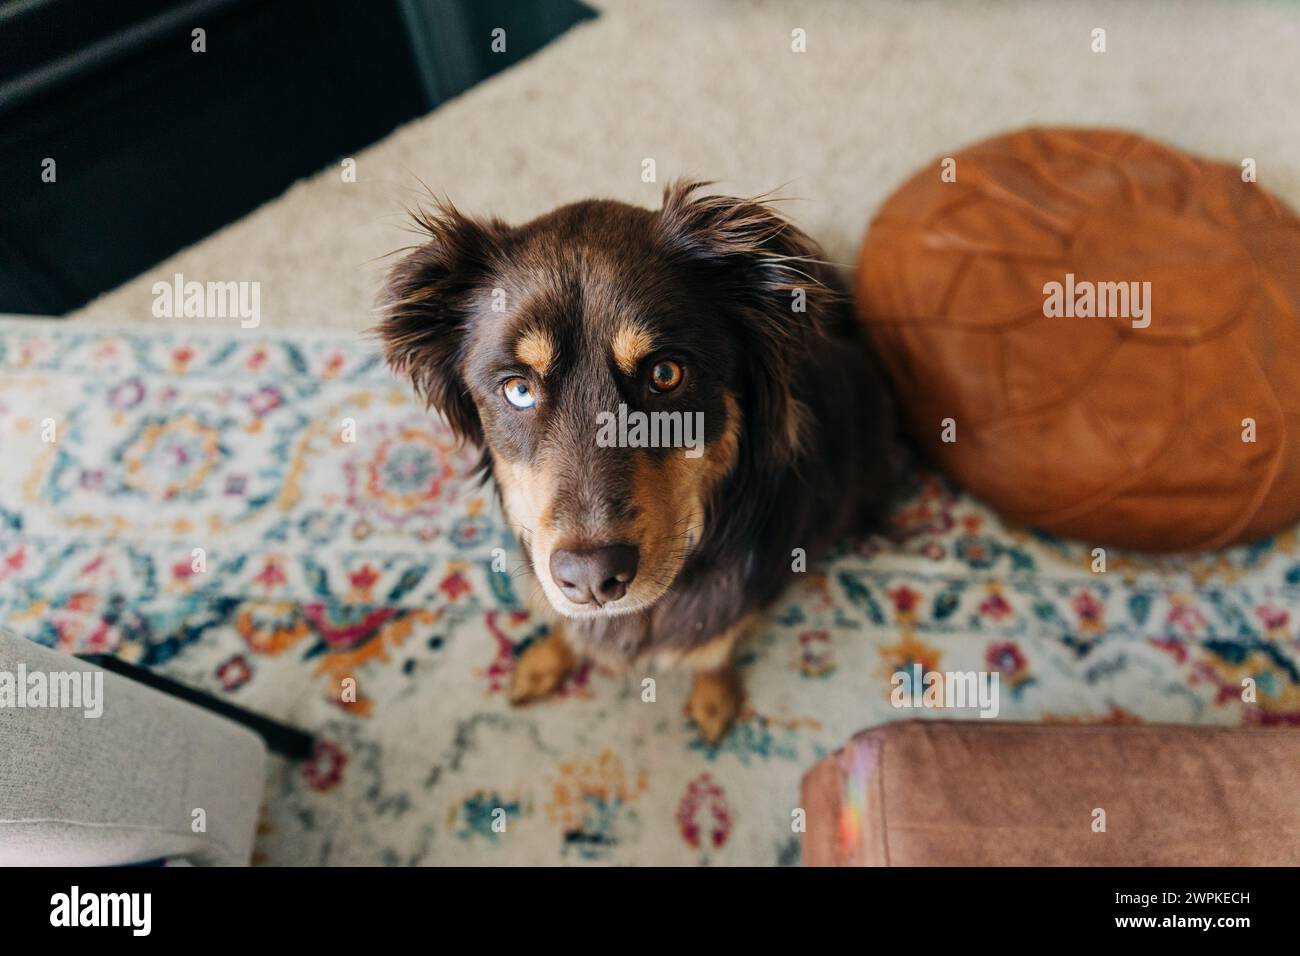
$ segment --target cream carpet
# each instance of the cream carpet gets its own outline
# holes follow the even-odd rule
[[[263,330],[366,328],[381,267],[374,260],[411,240],[402,230],[403,205],[419,201],[421,180],[468,211],[522,221],[562,203],[596,195],[654,206],[666,181],[681,175],[704,176],[739,194],[785,186],[790,212],[839,262],[850,262],[872,212],[916,167],[988,135],[1031,124],[1121,125],[1216,158],[1257,160],[1260,184],[1300,207],[1300,11],[1288,3],[1044,3],[831,2],[814,4],[597,0],[603,16],[579,26],[529,60],[489,80],[357,155],[357,182],[344,183],[336,164],[290,189],[285,195],[90,304],[77,318],[153,322],[150,313],[152,283],[180,271],[188,279],[261,281]],[[1107,53],[1091,52],[1091,32],[1106,29]],[[807,53],[791,52],[791,31],[806,30]],[[658,183],[640,181],[645,158],[655,159]]]

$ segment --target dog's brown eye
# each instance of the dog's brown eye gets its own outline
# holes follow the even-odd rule
[[[520,409],[528,409],[536,406],[536,395],[530,383],[525,378],[516,376],[509,379],[502,386],[503,393],[507,401],[513,406]]]
[[[672,391],[681,383],[683,376],[683,369],[678,363],[670,360],[663,360],[656,363],[651,370],[651,386],[654,391],[662,393]]]

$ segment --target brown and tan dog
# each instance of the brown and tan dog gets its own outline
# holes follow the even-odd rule
[[[754,614],[776,597],[793,570],[837,539],[872,529],[884,513],[890,491],[888,399],[832,272],[811,240],[761,201],[701,194],[702,182],[670,185],[658,212],[604,200],[568,205],[519,227],[468,218],[444,203],[415,217],[429,237],[393,267],[381,301],[380,335],[388,359],[461,436],[484,449],[484,462],[544,597],[565,622],[521,655],[510,699],[518,704],[550,694],[582,655],[625,666],[648,660],[685,666],[696,672],[688,710],[707,741],[718,741],[743,703],[731,656]],[[647,438],[625,428],[610,442],[612,419],[635,420],[637,413],[677,439],[676,447],[644,447]],[[690,447],[692,422],[703,430]]]

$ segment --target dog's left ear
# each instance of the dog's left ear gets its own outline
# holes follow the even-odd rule
[[[482,446],[482,426],[461,371],[464,347],[482,293],[495,264],[499,261],[509,228],[497,220],[484,221],[467,217],[448,203],[439,202],[431,209],[413,213],[414,224],[427,235],[427,241],[411,250],[391,268],[377,304],[383,320],[371,331],[380,338],[387,360],[394,370],[409,376],[417,393],[441,413],[459,436]]]
[[[823,331],[834,309],[843,307],[844,298],[816,243],[762,200],[698,194],[709,182],[678,181],[667,186],[657,223],[658,241],[673,260],[703,270],[720,299],[738,320],[747,342],[746,359],[753,394],[748,398],[759,406],[748,414],[776,462],[788,461],[799,448],[801,437],[801,407],[792,393],[791,371],[796,360]]]

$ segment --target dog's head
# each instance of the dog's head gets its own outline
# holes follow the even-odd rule
[[[511,520],[547,597],[556,610],[573,618],[645,610],[669,589],[713,523],[727,521],[727,496],[737,494],[753,471],[785,469],[796,455],[804,422],[792,389],[792,372],[835,297],[811,240],[760,201],[700,194],[701,182],[670,185],[658,212],[609,201],[585,201],[561,208],[520,227],[466,217],[445,203],[416,216],[428,239],[393,266],[381,302],[379,333],[389,360],[462,437],[482,446]]]

